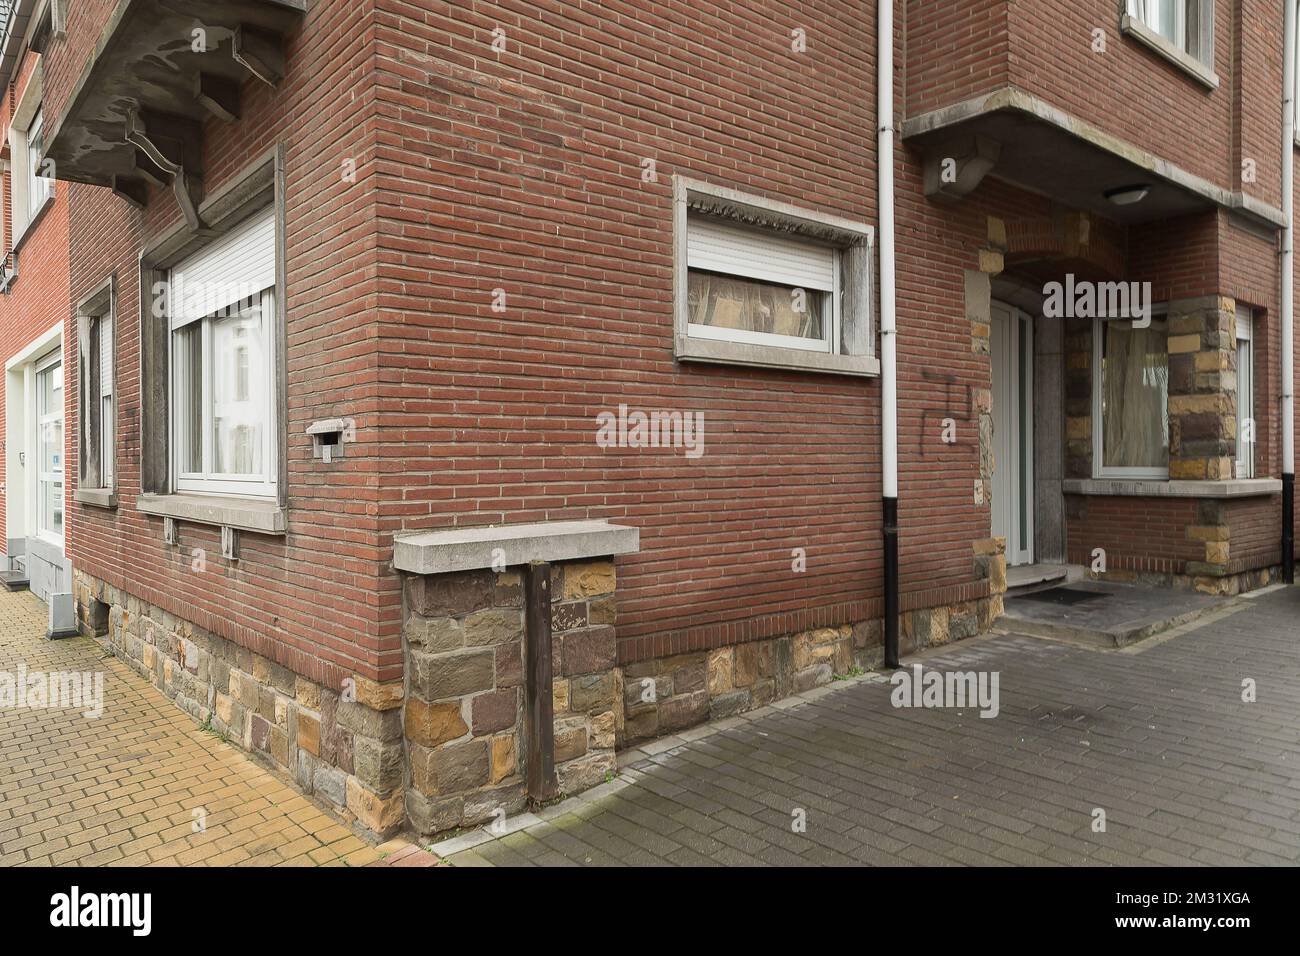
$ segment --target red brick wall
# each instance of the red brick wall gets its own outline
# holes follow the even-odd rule
[[[115,512],[75,505],[80,530],[70,543],[74,566],[335,687],[348,672],[384,679],[401,673],[400,651],[390,641],[382,647],[378,636],[377,586],[392,556],[376,539],[384,447],[375,415],[376,358],[374,252],[375,128],[371,121],[372,18],[368,4],[315,2],[287,46],[288,74],[275,91],[251,80],[243,84],[240,122],[207,124],[204,143],[205,187],[213,193],[278,142],[284,144],[286,159],[290,528],[284,538],[243,534],[238,564],[221,559],[218,529],[182,523],[180,549],[164,545],[161,520],[136,512],[139,478],[138,255],[142,245],[180,221],[171,191],[154,191],[143,214],[93,186],[77,194],[77,267],[71,298],[76,302],[113,271],[119,280],[118,459],[119,506]],[[61,104],[83,70],[112,2],[70,4],[67,42],[55,44],[49,57],[57,64],[46,77],[51,101]],[[345,459],[325,469],[314,463],[304,429],[311,421],[337,416],[355,418],[358,438]],[[206,550],[206,572],[190,570],[195,548]],[[342,176],[345,158],[356,162],[356,182]]]
[[[1205,543],[1188,539],[1187,527],[1198,524],[1198,502],[1193,499],[1085,496],[1068,496],[1067,501],[1067,542],[1069,562],[1092,567],[1094,549],[1104,548],[1107,570],[1183,574],[1187,562],[1203,562],[1205,558]],[[1080,515],[1081,502],[1085,511]]]

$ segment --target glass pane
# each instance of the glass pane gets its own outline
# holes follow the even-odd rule
[[[111,483],[112,475],[114,451],[114,437],[113,408],[111,396],[103,396],[101,400],[101,450],[102,470],[106,487]]]
[[[1253,367],[1252,344],[1251,340],[1239,339],[1237,343],[1237,380],[1238,384],[1237,407],[1238,411],[1236,452],[1238,477],[1253,477],[1253,446],[1254,441],[1253,404]]]
[[[40,485],[41,491],[41,530],[59,537],[63,536],[63,482],[41,481]]]
[[[1102,394],[1103,465],[1114,468],[1167,469],[1169,457],[1167,324],[1164,319],[1153,319],[1149,328],[1136,328],[1128,321],[1103,321]]]
[[[826,292],[800,289],[693,270],[689,274],[688,297],[689,322],[698,325],[821,340],[825,337],[823,318],[828,297]]]
[[[38,372],[37,388],[38,414],[43,417],[48,415],[61,414],[63,410],[62,381],[62,370],[61,361]]]
[[[196,473],[203,471],[202,452],[202,372],[203,366],[202,323],[195,322],[174,333],[175,380],[178,462],[181,472]]]
[[[54,474],[62,472],[63,424],[61,420],[52,420],[40,424],[40,471],[44,474]]]
[[[257,475],[263,472],[262,451],[267,403],[266,397],[267,365],[260,304],[245,307],[229,316],[212,321],[212,423],[213,473],[228,475]]]

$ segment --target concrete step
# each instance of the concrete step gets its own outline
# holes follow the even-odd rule
[[[19,570],[12,570],[10,571],[0,571],[0,581],[8,591],[24,591],[29,589],[29,580],[25,571]]]

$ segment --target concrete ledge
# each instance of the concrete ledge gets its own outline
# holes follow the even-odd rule
[[[1069,494],[1105,496],[1170,497],[1220,499],[1265,496],[1281,493],[1282,484],[1280,479],[1259,478],[1210,481],[1175,480],[1169,481],[1125,479],[1068,479],[1063,482],[1063,493]]]
[[[118,503],[116,495],[111,489],[95,489],[78,487],[74,492],[74,498],[77,502],[102,508],[111,509],[116,508]]]
[[[610,556],[637,552],[639,548],[639,529],[595,520],[589,520],[450,529],[397,536],[394,542],[394,564],[397,569],[416,574],[441,574],[501,566],[493,556],[499,548],[507,565],[514,566],[537,561],[549,562]]]
[[[136,510],[149,514],[209,525],[234,528],[262,534],[281,535],[285,533],[287,522],[286,512],[273,501],[260,501],[253,499],[186,494],[162,495],[144,494],[137,499]]]
[[[675,353],[679,361],[753,366],[800,372],[814,372],[861,377],[874,377],[880,375],[880,363],[877,357],[868,355],[856,356],[819,352],[702,338],[678,334],[675,338]]]

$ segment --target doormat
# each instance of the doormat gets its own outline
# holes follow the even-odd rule
[[[1070,606],[1091,600],[1106,598],[1111,596],[1104,592],[1090,591],[1062,586],[1017,596],[1016,600],[1033,601],[1064,606]]]

